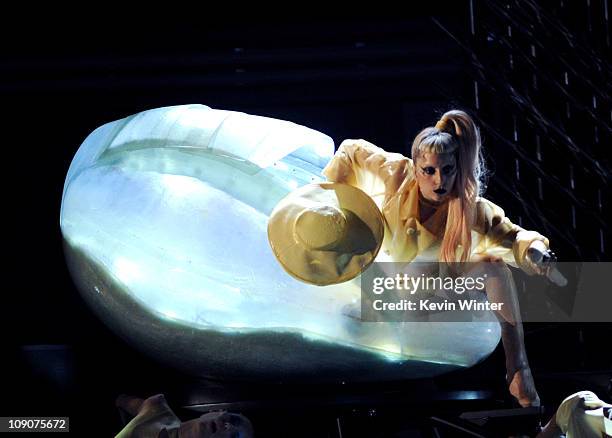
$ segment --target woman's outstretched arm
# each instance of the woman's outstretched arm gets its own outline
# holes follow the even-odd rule
[[[336,153],[322,172],[329,181],[345,183],[359,188],[369,195],[380,206],[385,196],[395,193],[403,182],[408,178],[413,178],[414,173],[411,160],[398,153],[390,153],[365,140],[344,140]]]
[[[538,232],[526,230],[510,221],[506,216],[503,209],[491,202],[483,198],[479,198],[476,207],[476,216],[474,229],[482,236],[475,244],[474,254],[487,254],[500,257],[507,263],[515,267],[519,267],[528,274],[543,274],[538,266],[533,263],[528,256],[529,249],[535,247],[542,251],[549,250],[549,240]]]

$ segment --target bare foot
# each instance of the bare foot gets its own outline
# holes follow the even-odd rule
[[[516,371],[509,386],[509,391],[517,400],[522,407],[535,407],[540,406],[540,400],[534,384],[533,377],[530,368],[526,367],[527,368],[522,368]]]

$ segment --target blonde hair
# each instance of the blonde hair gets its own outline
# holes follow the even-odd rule
[[[481,181],[484,177],[485,170],[481,154],[481,141],[479,131],[472,118],[465,112],[458,110],[453,110],[445,113],[440,119],[435,126],[426,128],[417,135],[412,145],[412,157],[415,161],[424,153],[454,153],[457,165],[457,174],[448,205],[446,226],[440,252],[439,260],[448,263],[457,262],[457,251],[460,247],[459,261],[466,262],[469,257],[472,243],[471,232],[475,217],[476,198],[480,195],[483,185]]]

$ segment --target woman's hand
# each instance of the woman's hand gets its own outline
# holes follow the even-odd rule
[[[547,275],[551,267],[551,264],[556,261],[556,256],[548,248],[545,243],[539,240],[534,240],[527,249],[527,259],[532,269],[539,275]]]
[[[556,267],[556,257],[554,253],[548,249],[545,243],[539,240],[536,240],[532,242],[527,250],[527,259],[532,269],[539,275],[545,275],[551,281],[559,286],[563,287],[567,284],[567,280],[565,278]]]

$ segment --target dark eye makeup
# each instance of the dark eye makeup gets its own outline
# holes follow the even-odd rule
[[[444,166],[442,170],[445,175],[447,175],[451,174],[455,171],[455,167],[451,165],[446,165],[448,166]]]
[[[442,173],[445,175],[449,175],[455,172],[455,166],[451,165],[447,165],[442,168]],[[423,167],[422,170],[425,174],[430,175],[434,175],[435,173],[435,168],[430,166],[426,167]]]

